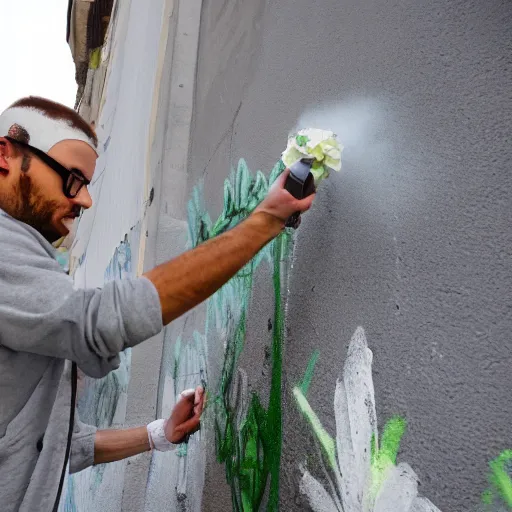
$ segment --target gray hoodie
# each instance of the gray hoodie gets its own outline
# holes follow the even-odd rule
[[[0,210],[0,509],[4,512],[52,511],[55,503],[66,458],[72,398],[72,360],[88,375],[99,379],[119,366],[119,353],[157,334],[162,328],[161,308],[157,292],[152,283],[144,277],[110,282],[101,289],[75,289],[72,280],[63,270],[55,258],[55,250],[35,229],[12,218]],[[77,472],[93,464],[95,427],[84,425],[75,417],[69,462],[70,472]]]

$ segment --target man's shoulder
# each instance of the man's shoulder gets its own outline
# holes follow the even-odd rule
[[[21,264],[28,263],[25,258],[43,258],[53,261],[51,245],[47,242],[31,227],[9,216],[0,210],[0,248],[2,255],[0,259],[0,265],[2,261],[7,264]]]

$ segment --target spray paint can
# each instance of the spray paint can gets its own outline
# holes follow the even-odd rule
[[[293,195],[296,199],[303,199],[316,191],[314,183],[314,178],[311,172],[311,168],[314,162],[314,159],[303,158],[294,164],[290,166],[290,173],[285,183],[284,188]],[[300,223],[300,212],[296,212],[286,221],[285,226],[296,229]]]

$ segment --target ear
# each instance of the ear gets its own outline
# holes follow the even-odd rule
[[[3,137],[0,137],[0,170],[5,172],[9,172],[9,164],[8,159],[14,155],[14,150],[13,146],[10,141]]]

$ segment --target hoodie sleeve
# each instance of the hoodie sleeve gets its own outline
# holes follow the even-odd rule
[[[71,474],[79,472],[94,464],[95,439],[97,428],[94,426],[82,423],[78,417],[78,413],[76,410],[75,415],[75,424],[71,442],[70,461],[70,472]]]
[[[134,346],[159,333],[162,328],[162,316],[159,296],[153,284],[144,277],[109,282],[100,289],[75,289],[71,278],[66,274],[35,237],[15,225],[6,240],[5,231],[0,229],[0,326],[0,345],[15,351],[22,351],[74,361],[88,375],[99,379],[120,365],[119,352]]]

